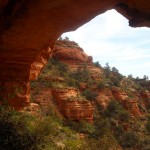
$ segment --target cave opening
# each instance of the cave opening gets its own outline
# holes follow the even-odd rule
[[[76,31],[64,33],[62,36],[63,38],[67,37],[71,40],[75,41],[76,42],[83,48],[86,53],[92,56],[93,56],[94,61],[99,61],[102,66],[104,66],[107,61],[109,63],[111,67],[115,67],[119,69],[120,73],[127,76],[127,75],[131,74],[135,77],[138,77],[142,78],[144,74],[150,77],[149,71],[150,69],[150,57],[149,48],[150,38],[149,40],[150,29],[146,27],[137,28],[133,28],[129,26],[128,25],[128,20],[120,14],[115,10],[113,9],[114,10],[110,10],[103,14],[99,15],[93,19],[89,22],[77,29]]]

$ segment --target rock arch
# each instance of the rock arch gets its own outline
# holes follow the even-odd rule
[[[115,9],[129,20],[129,25],[133,27],[140,27],[145,26],[150,27],[150,5],[149,0],[82,0],[16,0],[0,0],[0,72],[0,102],[4,101],[8,101],[10,105],[14,106],[16,109],[20,109],[25,106],[29,103],[29,97],[30,93],[29,84],[29,80],[32,80],[36,78],[46,63],[51,54],[55,41],[63,32],[75,30],[76,29],[93,18],[97,15],[105,12],[110,9]]]

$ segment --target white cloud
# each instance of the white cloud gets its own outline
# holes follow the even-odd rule
[[[103,66],[106,62],[110,62],[110,66],[114,66],[119,69],[121,73],[125,75],[129,74],[133,74],[135,76],[143,77],[143,75],[147,74],[150,78],[150,39],[149,37],[150,33],[150,29],[148,28],[132,28],[128,26],[128,20],[119,14],[114,10],[109,10],[111,11],[108,11],[104,14],[98,16],[92,20],[88,23],[84,25],[74,32],[69,32],[62,35],[64,36],[62,37],[67,36],[72,40],[76,41],[84,50],[87,54],[92,55],[95,61],[99,61]]]

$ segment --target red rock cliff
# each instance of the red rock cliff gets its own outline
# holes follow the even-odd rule
[[[131,113],[132,114],[135,116],[141,116],[142,114],[139,108],[138,107],[138,103],[137,99],[133,98],[129,98],[129,97],[126,92],[124,92],[117,88],[113,88],[112,91],[113,94],[116,100],[117,100],[123,105],[125,109],[129,110]]]
[[[78,121],[83,120],[83,119],[88,121],[89,122],[93,122],[93,107],[90,101],[84,99],[80,97],[79,98],[79,93],[77,89],[73,88],[63,88],[61,89],[54,89],[52,90],[52,94],[56,100],[58,104],[59,109],[64,116],[68,119],[70,120],[74,120]]]
[[[57,58],[60,61],[67,64],[68,65],[75,65],[75,64],[77,65],[85,63],[91,65],[92,65],[92,56],[88,56],[83,50],[82,48],[78,46],[78,44],[72,41],[64,40],[58,40],[57,42],[56,40],[54,51],[53,49],[52,56],[53,58]]]

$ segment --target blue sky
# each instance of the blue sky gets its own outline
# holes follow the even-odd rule
[[[145,75],[148,75],[150,79],[150,28],[143,27],[141,28],[132,28],[128,26],[128,20],[114,10],[109,10],[107,12],[96,17],[92,20],[75,31],[73,32],[68,32],[63,34],[62,37],[66,37],[65,36],[69,37],[69,39],[74,41],[78,43],[84,50],[87,54],[93,56],[93,60],[95,61],[99,61],[99,63],[104,67],[107,61],[111,67],[116,67],[119,71],[122,74],[127,76],[127,75],[131,74],[135,77],[139,76],[138,77],[142,78],[144,74]]]

